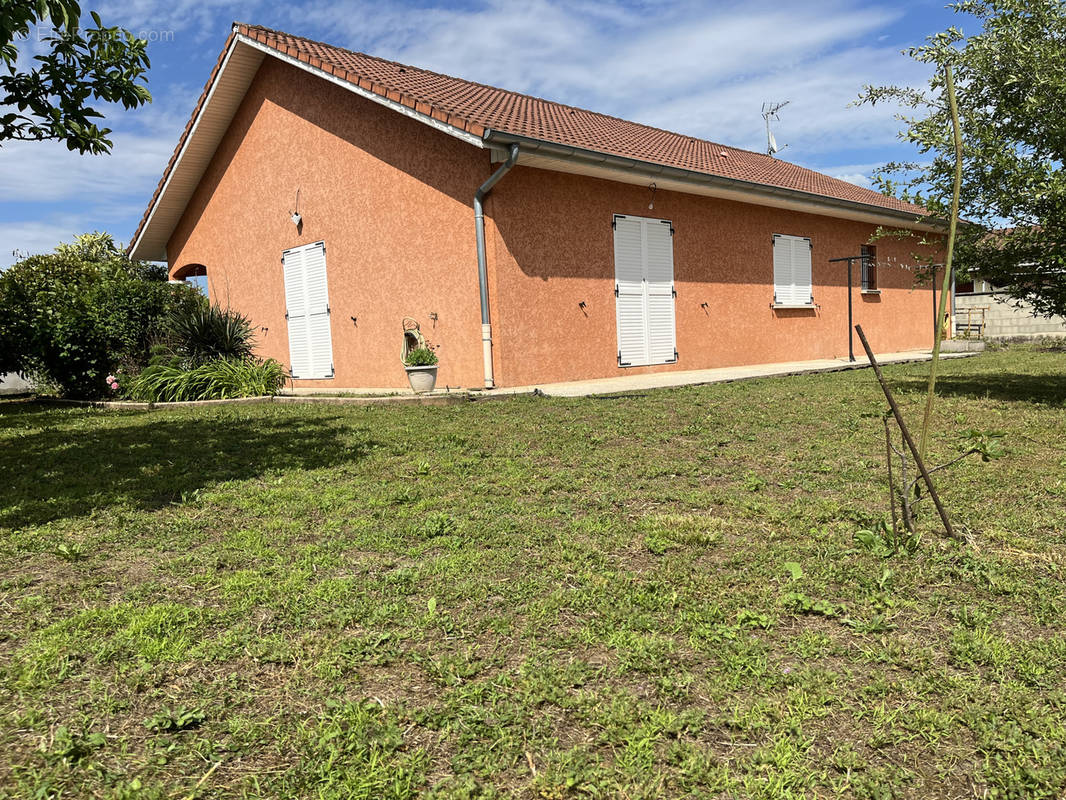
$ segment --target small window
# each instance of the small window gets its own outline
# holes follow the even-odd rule
[[[813,307],[812,286],[811,253],[812,246],[810,238],[776,234],[773,237],[774,303],[775,307]]]
[[[862,291],[878,292],[877,273],[877,263],[876,246],[872,245],[862,245],[861,250],[862,261],[861,264],[861,285]]]

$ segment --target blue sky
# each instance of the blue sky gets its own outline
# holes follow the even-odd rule
[[[764,100],[790,101],[775,129],[778,143],[788,145],[779,157],[867,186],[872,170],[886,161],[914,158],[914,152],[895,138],[900,127],[891,108],[849,107],[865,83],[923,85],[926,71],[899,51],[952,24],[967,23],[936,2],[809,2],[599,3],[547,0],[433,3],[176,0],[116,0],[82,7],[98,10],[106,24],[122,25],[150,40],[152,105],[136,110],[109,109],[107,124],[114,130],[111,156],[78,156],[53,143],[7,143],[0,150],[0,267],[12,263],[12,252],[45,252],[83,230],[108,230],[121,242],[129,241],[235,19],[260,24],[465,78],[520,91],[740,147],[762,150],[766,140],[759,108]],[[31,57],[32,40],[20,57]]]

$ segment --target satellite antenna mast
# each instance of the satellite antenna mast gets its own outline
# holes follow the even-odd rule
[[[785,101],[776,103],[772,102],[764,102],[762,105],[762,116],[765,122],[767,138],[767,154],[773,157],[782,147],[778,147],[777,143],[772,131],[771,120],[779,121],[778,112],[791,102],[787,100]]]

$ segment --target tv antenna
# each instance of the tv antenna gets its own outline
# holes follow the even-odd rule
[[[767,154],[772,157],[783,148],[788,146],[787,144],[782,147],[778,146],[772,130],[771,121],[779,121],[778,112],[791,102],[787,100],[785,101],[776,103],[772,102],[763,102],[761,115],[765,121],[767,138]]]

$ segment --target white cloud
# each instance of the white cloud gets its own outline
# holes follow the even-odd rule
[[[98,230],[113,232],[118,244],[125,245],[122,240],[124,233],[120,228],[120,224],[130,219],[138,219],[144,210],[138,200],[132,203],[112,203],[106,207],[88,206],[71,211],[59,211],[42,215],[40,219],[0,221],[0,269],[10,266],[22,256],[52,252],[58,243],[71,241],[77,235]]]
[[[880,163],[862,164],[842,165],[822,168],[812,167],[833,177],[867,188],[873,188],[872,174],[884,164]]]
[[[53,142],[13,142],[0,149],[0,196],[10,197],[17,196],[26,202],[43,202],[60,201],[77,195],[95,204],[107,204],[135,193],[151,193],[171,154],[174,142],[150,136],[131,134],[115,134],[112,155],[84,156],[69,151],[61,144]]]
[[[61,241],[70,241],[76,234],[84,232],[75,216],[51,221],[0,222],[0,269],[8,267],[22,256],[51,252]]]
[[[57,243],[89,230],[110,230],[119,239],[130,236],[167,163],[193,105],[196,93],[174,86],[161,94],[154,105],[133,111],[108,112],[106,125],[114,128],[112,153],[105,155],[78,155],[56,142],[9,142],[0,148],[0,195],[8,220],[0,223],[0,267],[13,264],[12,252],[31,253],[51,251]]]
[[[830,0],[755,10],[749,5],[688,3],[632,9],[571,6],[545,0],[519,4],[498,2],[472,8],[410,12],[359,13],[346,4],[322,3],[301,14],[304,25],[333,27],[331,41],[435,70],[750,149],[763,150],[765,138],[760,111],[763,100],[792,100],[781,121],[779,141],[790,142],[789,157],[893,143],[897,127],[891,106],[849,108],[865,83],[916,83],[923,72],[890,45],[869,46],[872,35],[902,16],[895,7],[854,8]]]
[[[872,181],[867,175],[860,173],[838,173],[831,176],[844,181],[866,188],[872,188]]]
[[[57,145],[10,143],[0,149],[0,197],[19,198],[18,217],[38,216],[45,221],[0,224],[0,256],[12,247],[35,249],[86,229],[111,226],[118,237],[130,236],[187,120],[220,44],[234,19],[266,25],[451,74],[750,149],[762,151],[766,140],[759,108],[764,100],[791,100],[775,130],[778,142],[790,146],[780,155],[864,186],[874,165],[831,166],[834,162],[893,157],[897,127],[891,106],[849,108],[864,83],[921,84],[924,70],[902,55],[883,33],[905,13],[891,3],[860,8],[834,0],[757,7],[743,2],[634,3],[629,5],[557,0],[488,0],[458,7],[407,7],[364,0],[293,1],[284,5],[258,0],[106,0],[97,7],[107,24],[119,24],[138,32],[171,32],[174,40],[158,46],[150,86],[157,99],[151,107],[130,111],[108,108],[106,124],[114,129],[114,154],[103,157],[76,156]]]

